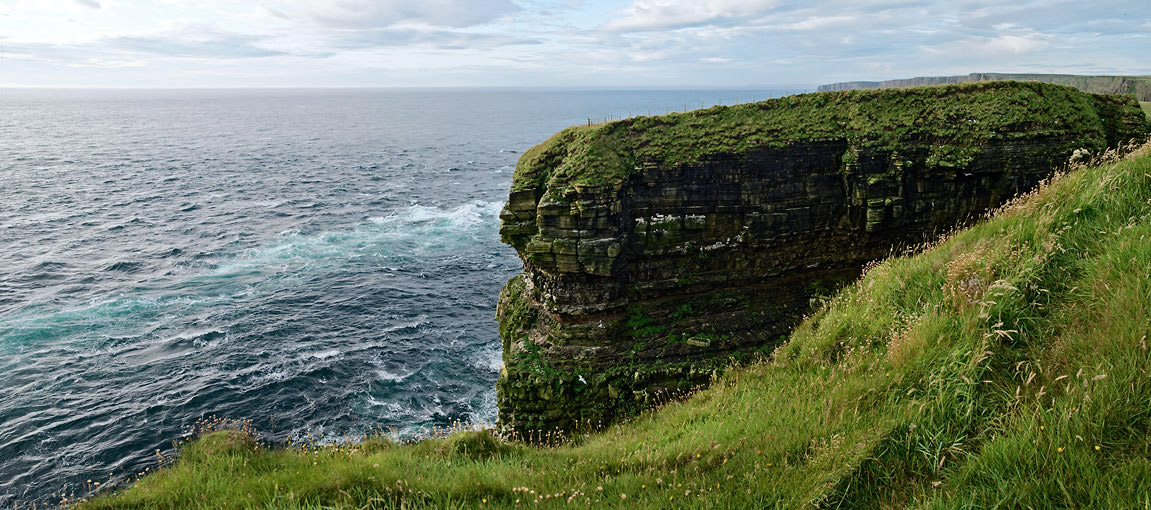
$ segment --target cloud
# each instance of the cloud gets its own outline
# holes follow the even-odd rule
[[[993,36],[982,36],[970,37],[938,46],[923,48],[930,53],[985,57],[1008,57],[1026,54],[1047,47],[1055,37],[1035,32],[1028,32],[1020,35],[1009,34]]]
[[[145,61],[141,60],[121,59],[88,58],[84,60],[74,62],[67,65],[74,67],[105,68],[125,68],[144,67],[149,64]]]
[[[222,32],[206,26],[190,26],[175,30],[145,35],[126,35],[99,40],[96,44],[115,49],[138,53],[143,53],[172,57],[215,58],[226,59],[268,57],[286,55],[286,52],[264,48],[257,45],[263,38],[258,36]]]
[[[292,17],[280,10],[270,7],[265,6],[264,9],[266,12],[274,17],[284,20],[291,21]]]
[[[728,24],[766,13],[779,4],[778,0],[702,0],[677,2],[673,0],[635,0],[622,11],[623,17],[605,23],[601,28],[611,31],[645,31],[668,30],[712,24]]]
[[[779,25],[779,29],[796,31],[817,30],[822,30],[832,26],[852,23],[856,18],[849,16],[813,16],[803,20]]]
[[[148,62],[140,56],[213,59],[237,59],[282,56],[290,53],[261,47],[257,43],[263,41],[262,37],[224,32],[203,26],[192,26],[168,31],[101,38],[83,43],[56,44],[46,43],[22,43],[12,46],[10,51],[20,55],[25,59],[76,67],[142,67]],[[312,53],[298,55],[308,57],[328,57],[332,53]]]
[[[985,71],[1048,71],[1144,74],[1151,71],[1140,50],[1151,38],[1151,3],[1126,0],[824,0],[359,0],[162,0],[0,0],[0,20],[13,21],[0,30],[6,61],[13,60],[12,76],[37,72],[45,78],[21,78],[26,83],[84,83],[88,76],[105,75],[107,83],[135,84],[135,77],[151,77],[154,84],[202,75],[205,83],[231,83],[228,73],[269,76],[269,84],[372,84],[402,79],[409,84],[652,85],[670,83],[697,86],[787,82],[796,84]],[[61,4],[81,15],[60,16]]]
[[[539,40],[520,38],[498,33],[480,33],[449,30],[422,30],[403,28],[382,28],[378,29],[350,31],[338,34],[340,38],[333,44],[341,48],[360,48],[414,46],[431,47],[441,49],[488,49],[502,46],[542,44]]]
[[[505,15],[515,12],[519,8],[510,0],[335,0],[314,11],[312,15],[314,19],[328,26],[356,29],[387,27],[403,23],[416,23],[433,26],[461,28],[485,24]]]

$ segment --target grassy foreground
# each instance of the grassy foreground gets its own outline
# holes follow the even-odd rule
[[[994,219],[954,234],[920,254],[896,257],[877,265],[803,323],[770,360],[731,371],[694,396],[564,446],[543,448],[504,443],[487,432],[467,432],[403,447],[380,439],[339,447],[259,447],[246,431],[217,431],[185,446],[177,463],[146,476],[125,491],[88,501],[81,508],[476,508],[480,507],[827,508],[1147,508],[1151,503],[1151,355],[1151,148],[1149,144],[1124,161],[1075,170],[1001,210]]]

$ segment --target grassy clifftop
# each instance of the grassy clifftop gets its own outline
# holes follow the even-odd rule
[[[713,508],[985,508],[997,506],[1042,508],[1143,508],[1151,498],[1151,349],[1151,144],[1125,160],[1075,170],[1003,209],[995,218],[953,235],[919,254],[895,257],[871,268],[864,277],[808,318],[769,360],[728,372],[709,389],[628,422],[557,447],[534,447],[505,443],[485,432],[467,432],[403,447],[380,439],[341,447],[263,447],[242,431],[214,432],[185,447],[178,463],[147,476],[123,492],[90,500],[82,508],[391,508],[564,507]]]
[[[930,147],[931,160],[942,166],[964,168],[977,148],[998,137],[1051,136],[1066,138],[1067,153],[1079,148],[1097,150],[1126,140],[1146,127],[1126,125],[1126,117],[1139,109],[1133,96],[1105,96],[1083,93],[1071,87],[1035,82],[980,82],[945,86],[874,90],[853,90],[799,95],[734,106],[724,106],[659,116],[639,117],[598,125],[570,127],[525,153],[517,165],[511,192],[548,188],[555,191],[570,185],[614,185],[648,163],[670,166],[698,163],[717,155],[734,158],[758,148],[777,147],[816,140],[845,139],[854,150],[879,148],[893,150],[918,145]]]
[[[855,81],[821,85],[818,91],[881,88],[892,88],[983,81],[1034,81],[1071,86],[1086,92],[1106,94],[1131,94],[1142,100],[1151,100],[1151,76],[1104,76],[1032,73],[971,73],[967,75],[931,76],[880,81]]]

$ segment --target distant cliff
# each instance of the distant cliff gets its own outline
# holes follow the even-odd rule
[[[971,73],[967,75],[927,77],[920,77],[880,81],[859,81],[843,82],[818,86],[818,91],[836,91],[843,90],[901,88],[917,86],[938,85],[985,81],[1033,81],[1071,86],[1086,92],[1104,94],[1131,94],[1141,101],[1151,101],[1151,76],[1099,76],[1048,74]]]
[[[498,310],[505,365],[498,384],[499,421],[504,426],[523,433],[601,424],[650,404],[662,393],[704,384],[728,363],[771,351],[816,300],[858,275],[863,265],[904,245],[921,242],[998,206],[1060,169],[1075,149],[1099,150],[1147,133],[1147,121],[1133,97],[1084,94],[1070,87],[1040,83],[991,82],[911,89],[829,92],[567,129],[523,154],[517,166],[508,202],[501,214],[501,236],[522,257],[525,271],[508,282],[500,297]]]

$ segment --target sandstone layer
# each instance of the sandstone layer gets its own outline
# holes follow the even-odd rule
[[[1055,173],[1076,149],[1097,151],[1146,134],[1148,124],[1134,97],[1085,94],[1069,87],[1037,83],[996,82],[909,89],[829,92],[567,129],[522,155],[507,205],[501,214],[501,236],[524,260],[524,271],[501,292],[498,310],[505,365],[498,384],[499,423],[526,436],[605,424],[658,401],[661,394],[701,385],[730,363],[770,352],[812,305],[858,275],[864,264],[973,220]]]

